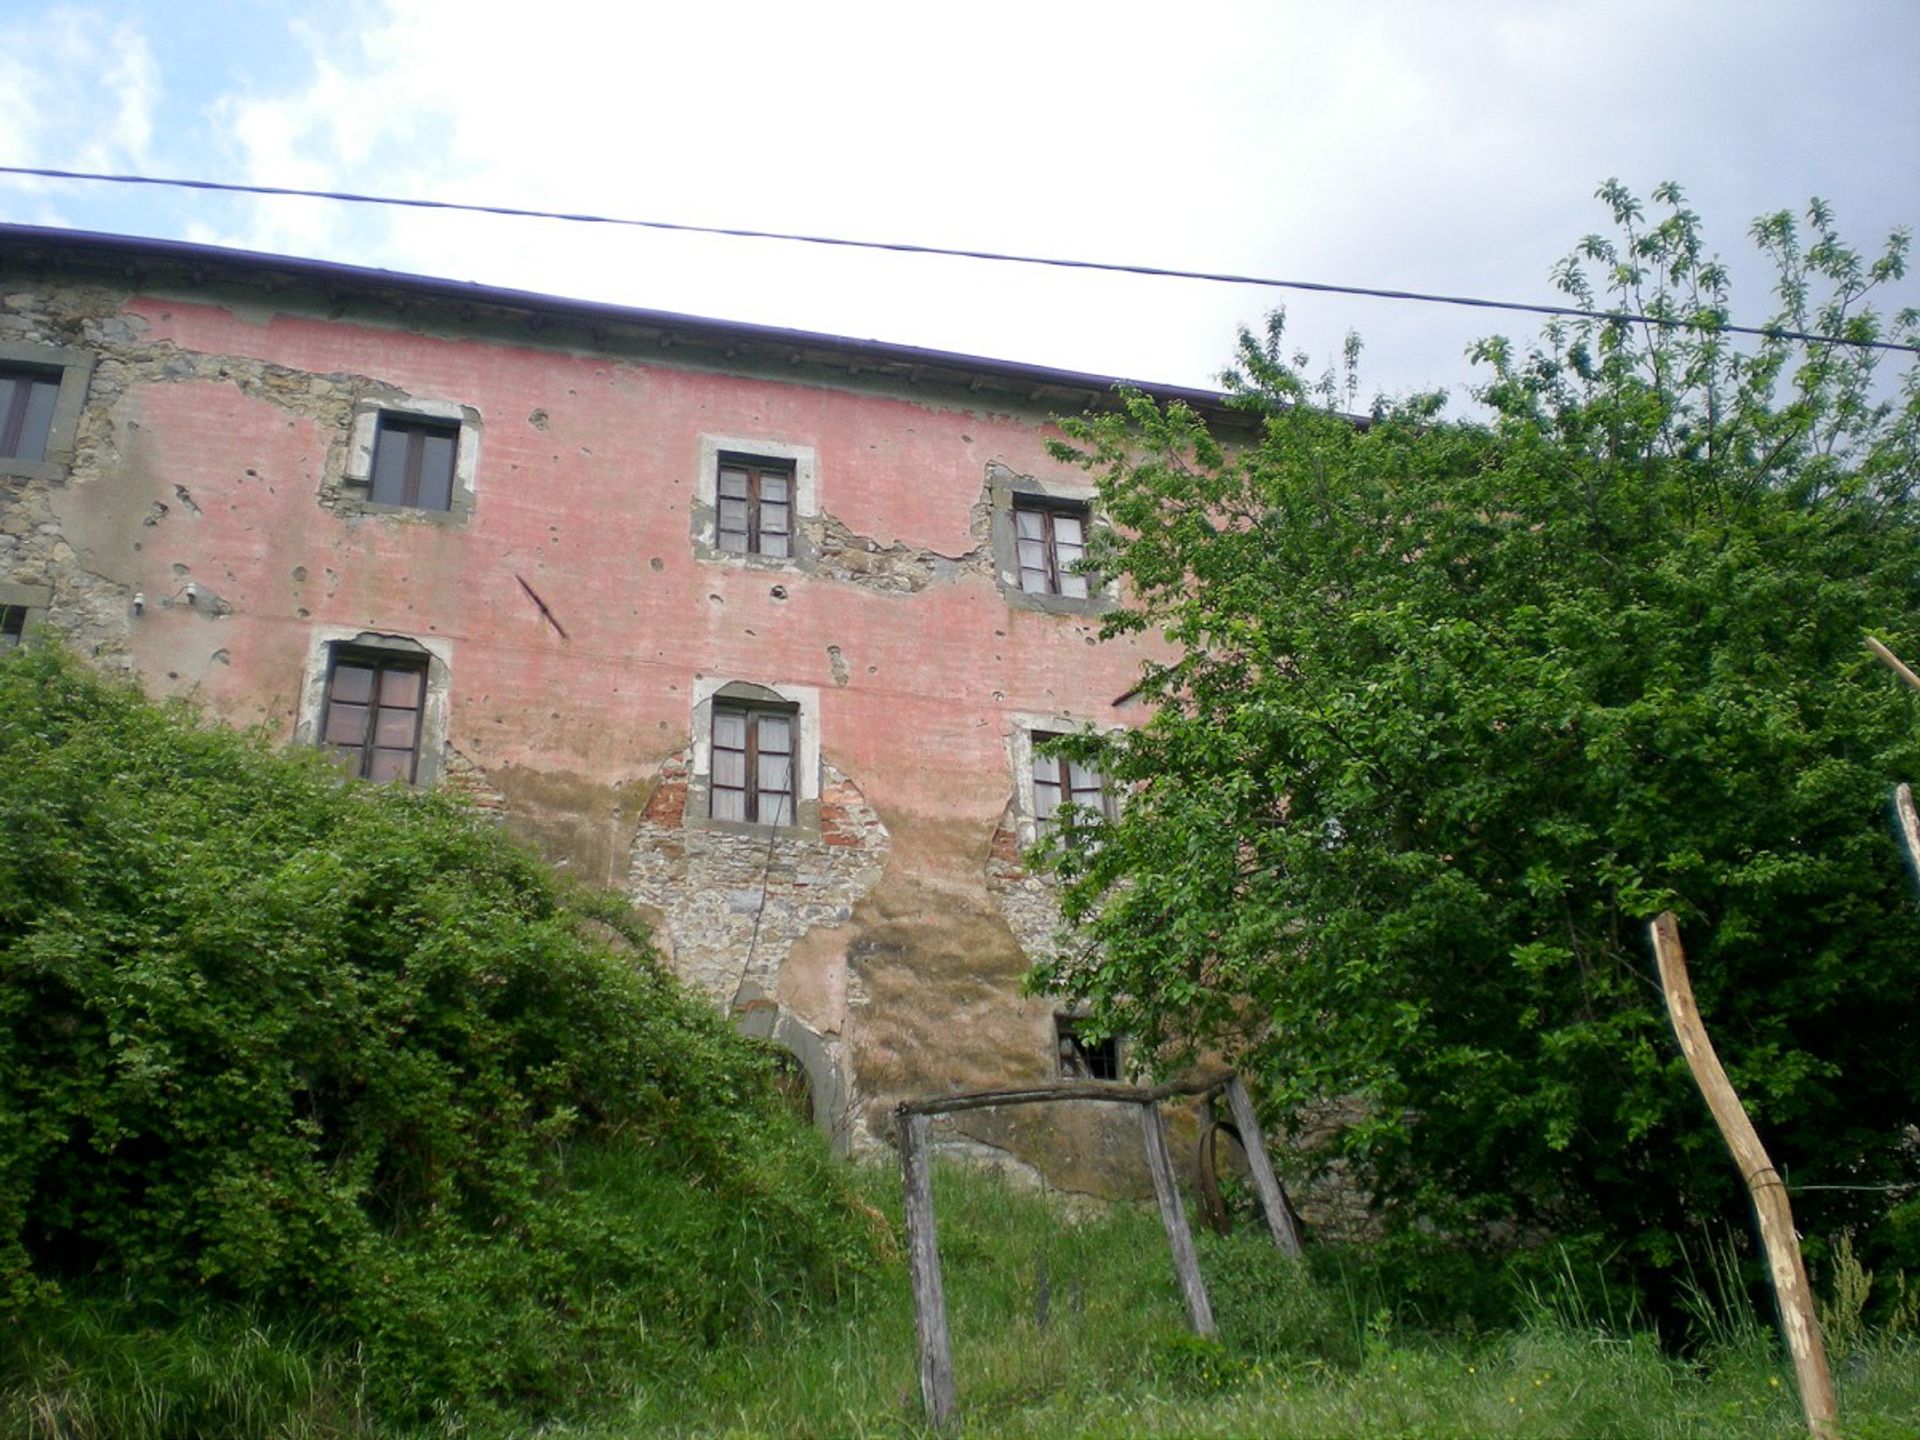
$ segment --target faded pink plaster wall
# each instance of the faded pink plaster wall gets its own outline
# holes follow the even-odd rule
[[[231,664],[193,674],[215,702],[296,692],[309,624],[355,625],[453,640],[452,743],[484,763],[572,769],[599,783],[622,783],[686,740],[695,674],[819,686],[823,749],[884,812],[957,813],[990,826],[1011,789],[1005,750],[1009,713],[1065,709],[1105,722],[1138,671],[1138,645],[1088,646],[1096,621],[1013,609],[988,577],[897,596],[807,574],[775,574],[696,560],[689,533],[701,433],[771,438],[816,449],[820,508],[858,534],[957,557],[976,547],[968,526],[991,459],[1022,473],[1060,476],[1040,428],[1008,416],[916,404],[881,395],[284,316],[263,325],[215,306],[143,297],[130,303],[153,341],[324,374],[354,375],[476,408],[483,424],[474,514],[464,526],[333,515],[317,503],[327,450],[346,441],[215,385],[154,383],[131,391],[122,407],[146,434],[154,470],[190,486],[203,514],[192,522],[170,520],[145,554],[144,585],[170,589],[167,565],[219,562],[213,583],[236,610],[222,626]],[[516,572],[539,592],[569,632],[561,641],[519,588]],[[835,687],[827,646],[839,646],[851,677]]]
[[[806,865],[833,872],[847,907],[785,939],[754,1004],[781,1004],[811,1027],[875,1139],[895,1098],[959,1086],[1028,1082],[1053,1073],[1052,1004],[1020,988],[1045,918],[1026,889],[1018,937],[1005,902],[1008,872],[1025,885],[1002,823],[1014,786],[1008,743],[1016,715],[1065,712],[1102,725],[1138,718],[1115,710],[1152,642],[1093,643],[1097,619],[1022,609],[1000,591],[983,529],[990,466],[1078,487],[1085,481],[1047,457],[1044,417],[971,408],[957,390],[920,396],[863,380],[720,372],[665,351],[612,358],[486,335],[412,309],[389,325],[274,312],[269,298],[216,305],[197,294],[132,296],[111,319],[89,402],[87,457],[48,499],[81,567],[148,600],[126,623],[126,653],[150,689],[199,695],[224,717],[293,731],[315,626],[436,638],[450,643],[449,774],[501,805],[509,821],[587,877],[640,890],[649,858],[694,865],[679,822],[695,689],[703,678],[808,686],[817,691],[822,760],[853,787],[841,818],[871,806],[875,824],[827,825]],[[812,449],[821,517],[902,563],[949,575],[908,594],[832,571],[749,568],[697,558],[692,533],[703,433]],[[397,394],[469,406],[481,423],[474,507],[459,523],[362,512],[336,504],[355,404]],[[1097,1188],[1113,1153],[1138,1148],[1129,1124],[1118,1141],[1091,1122],[1001,1124],[984,1115],[969,1121],[973,1137],[1024,1155],[1076,1188]],[[648,904],[759,878],[751,866],[653,871]],[[550,605],[568,637],[545,623],[516,574]],[[729,942],[704,934],[700,966]],[[97,307],[96,292],[46,303]]]

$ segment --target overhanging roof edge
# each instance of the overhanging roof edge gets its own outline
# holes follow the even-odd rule
[[[759,344],[820,353],[852,365],[882,364],[916,366],[1049,389],[1107,394],[1122,386],[1212,413],[1228,412],[1228,396],[1223,392],[1057,368],[894,343],[641,308],[417,274],[183,241],[0,222],[0,254],[64,251],[104,258],[119,256],[183,266],[219,266],[242,272],[274,272],[322,286],[412,291],[448,303],[487,306],[574,319],[589,324],[621,324],[702,335],[721,343]]]

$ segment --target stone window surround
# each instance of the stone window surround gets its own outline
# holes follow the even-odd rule
[[[1093,485],[1083,479],[1047,479],[1014,473],[1004,466],[991,466],[988,485],[990,514],[989,533],[996,583],[1011,606],[1048,613],[1074,615],[1100,615],[1112,608],[1114,601],[1098,574],[1087,573],[1088,596],[1082,597],[1030,593],[1022,589],[1015,532],[1014,507],[1015,496],[1060,509],[1084,509],[1088,541],[1100,527],[1094,508],[1096,493]]]
[[[23,639],[26,632],[46,619],[50,609],[53,591],[51,585],[4,581],[0,581],[0,606],[15,606],[24,608],[26,612],[23,630]]]
[[[749,568],[792,572],[810,569],[814,559],[812,544],[803,521],[819,518],[818,469],[815,448],[769,438],[752,438],[702,433],[699,437],[691,526],[694,551],[698,559]],[[793,474],[791,554],[784,557],[724,552],[717,546],[718,474],[723,456],[749,457],[792,463]]]
[[[18,342],[0,342],[0,364],[59,372],[60,380],[44,456],[40,461],[0,456],[0,476],[31,480],[64,481],[73,461],[79,423],[95,358],[86,350],[70,347]]]
[[[685,828],[737,834],[765,835],[774,832],[813,837],[820,833],[820,775],[819,688],[787,684],[764,685],[703,675],[695,679],[692,716],[692,757],[683,823]],[[714,700],[792,711],[795,722],[794,755],[794,816],[789,824],[714,819],[710,814],[710,783],[712,767],[711,727]]]
[[[1037,843],[1039,831],[1034,801],[1034,736],[1083,732],[1102,728],[1090,721],[1064,712],[1050,714],[1017,713],[1010,717],[1013,725],[1007,742],[1014,783],[1015,813],[1019,842],[1023,850]],[[1108,725],[1105,733],[1117,733],[1127,727]],[[1108,798],[1110,805],[1114,798],[1109,792]]]
[[[354,509],[361,513],[406,516],[436,523],[465,523],[472,514],[476,494],[481,423],[478,410],[455,402],[403,397],[360,400],[354,408],[341,486]],[[376,437],[382,416],[457,425],[458,431],[452,492],[448,510],[442,511],[373,502],[370,497]]]
[[[312,627],[294,734],[295,746],[316,746],[319,742],[329,680],[335,654],[342,651],[427,661],[426,694],[420,721],[419,746],[414,786],[425,789],[436,783],[442,772],[449,731],[452,642],[437,635],[423,639],[361,627],[324,625]]]

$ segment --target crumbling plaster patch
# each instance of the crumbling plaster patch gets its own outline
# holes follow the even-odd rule
[[[687,823],[695,754],[692,746],[664,764],[632,843],[628,881],[629,896],[658,920],[656,938],[668,963],[680,977],[740,1021],[773,1003],[780,1020],[767,1022],[766,1038],[788,1041],[807,1068],[817,1104],[839,1146],[856,1143],[845,1035],[848,1017],[864,1004],[864,996],[843,955],[836,975],[824,974],[819,952],[810,953],[792,984],[784,973],[790,957],[809,936],[842,928],[886,868],[889,832],[849,778],[828,762],[818,766],[817,826],[703,828]],[[812,1038],[804,1044],[794,1038],[797,1026]],[[779,997],[789,994],[802,1003],[784,1006]]]
[[[66,285],[10,291],[0,297],[0,346],[59,347],[93,357],[83,402],[75,421],[70,462],[62,474],[10,477],[0,491],[0,563],[9,579],[54,587],[47,622],[70,646],[98,663],[129,669],[139,581],[118,546],[93,543],[198,513],[191,495],[166,486],[139,463],[143,437],[136,407],[126,404],[143,387],[201,382],[223,385],[337,438],[328,445],[315,500],[354,521],[358,513],[352,495],[342,498],[355,406],[388,404],[403,410],[414,402],[400,390],[369,377],[344,373],[316,374],[252,357],[184,351],[169,341],[149,339],[147,321],[124,310],[125,293],[98,286]],[[228,609],[203,577],[193,577],[207,600],[198,613],[215,619]],[[171,607],[177,596],[158,593],[140,598],[158,608]]]

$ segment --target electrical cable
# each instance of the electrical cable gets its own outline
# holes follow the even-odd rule
[[[1624,311],[1604,311],[1570,306],[1138,264],[1084,260],[955,247],[849,238],[510,206],[230,182],[0,165],[0,173],[26,177],[179,188],[192,190],[537,219],[853,249],[1246,286],[1644,325],[1666,329],[1704,328],[1693,320]],[[1714,332],[1846,347],[1920,354],[1920,344],[1823,334],[1775,326],[1755,326],[1723,322],[1713,326]]]

